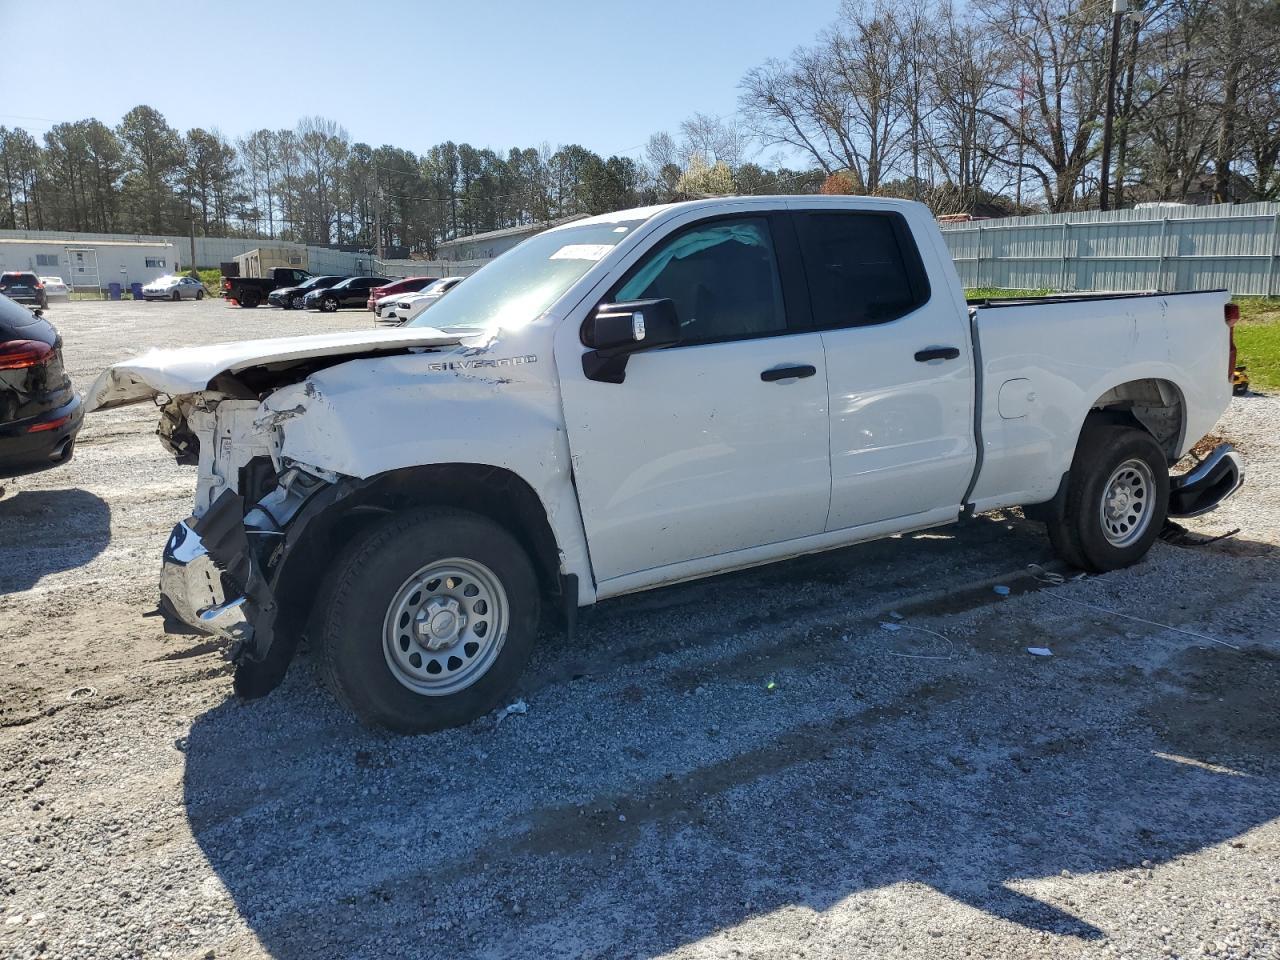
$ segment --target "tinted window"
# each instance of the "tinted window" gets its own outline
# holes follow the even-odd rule
[[[634,268],[613,299],[620,301],[666,298],[673,299],[681,326],[681,343],[696,343],[782,333],[787,329],[780,277],[768,221],[763,217],[718,220],[689,228],[663,241]]]
[[[814,319],[818,328],[834,328],[888,322],[911,312],[929,299],[928,284],[917,249],[904,220],[896,214],[842,212],[805,214],[799,218]]]

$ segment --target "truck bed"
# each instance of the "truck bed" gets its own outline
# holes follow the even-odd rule
[[[1226,288],[1212,288],[1207,290],[1176,293],[1166,293],[1157,291],[1068,293],[1004,298],[967,298],[966,303],[972,307],[999,307],[1037,305],[1056,303],[1093,302],[1113,300],[1191,296],[1208,293],[1227,293]]]
[[[1166,453],[1172,464],[1210,429],[1230,403],[1229,329],[1223,311],[1229,298],[1225,289],[1182,293],[1107,293],[969,301],[977,380],[976,422],[980,467],[970,498],[978,511],[1019,503],[1037,503],[1051,498],[1071,463],[1080,424],[1099,401],[1120,391],[1120,400],[1139,413],[1145,403],[1177,404],[1182,423],[1174,429]]]

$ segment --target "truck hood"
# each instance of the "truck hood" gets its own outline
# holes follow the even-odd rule
[[[114,364],[98,376],[87,395],[87,410],[103,409],[148,400],[160,394],[176,396],[204,391],[220,374],[233,374],[250,368],[271,365],[285,366],[315,358],[369,356],[460,344],[465,338],[428,327],[354,331],[225,343],[174,349],[153,349],[133,359]]]

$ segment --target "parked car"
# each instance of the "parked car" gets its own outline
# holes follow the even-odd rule
[[[257,277],[223,276],[222,285],[223,295],[231,304],[246,308],[255,308],[265,301],[271,292],[281,287],[297,287],[312,276],[308,271],[292,268],[274,268],[270,277]]]
[[[437,302],[463,279],[462,277],[445,277],[437,280],[421,292],[395,298],[379,312],[374,315],[379,322],[402,325],[412,320]]]
[[[434,282],[434,278],[426,277],[411,277],[396,280],[370,290],[367,305],[368,310],[374,311],[379,300],[388,297],[418,292]]]
[[[861,196],[726,197],[607,214],[547,230],[500,256],[409,326],[152,352],[104,371],[91,392],[95,407],[163,397],[159,437],[180,460],[200,464],[193,517],[175,526],[162,555],[162,604],[172,618],[234,642],[239,691],[256,696],[279,683],[304,627],[327,685],[366,723],[419,732],[465,723],[503,702],[530,657],[544,609],[572,628],[578,607],[634,592],[1020,506],[1044,523],[1056,552],[1072,566],[1109,571],[1141,560],[1169,516],[1206,512],[1240,486],[1243,461],[1223,444],[1186,475],[1169,471],[1214,425],[1231,400],[1234,308],[1225,291],[967,301],[932,213],[921,204]]]
[[[177,301],[185,299],[202,300],[206,294],[203,285],[199,280],[186,276],[166,275],[141,286],[143,300],[168,300]]]
[[[0,293],[18,303],[43,309],[48,307],[48,295],[43,283],[35,273],[28,271],[7,271],[0,274]]]
[[[39,277],[40,282],[44,285],[47,297],[51,299],[55,298],[68,300],[70,299],[71,289],[64,281],[61,277],[53,276],[47,277]]]
[[[296,286],[283,287],[272,290],[268,297],[268,304],[286,309],[303,309],[305,294],[314,290],[326,289],[347,278],[342,276],[325,275],[311,277],[302,283]]]
[[[343,307],[361,307],[365,305],[370,289],[389,282],[387,278],[375,277],[350,277],[324,290],[312,290],[305,295],[303,304],[306,309],[313,309],[331,313]]]
[[[36,311],[31,310],[0,294],[0,479],[41,471],[66,462],[72,458],[75,440],[83,418],[83,405],[63,367],[61,338],[51,324]]]

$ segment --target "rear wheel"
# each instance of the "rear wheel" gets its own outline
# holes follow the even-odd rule
[[[241,307],[246,308],[255,308],[260,304],[260,299],[257,293],[253,292],[248,292],[243,295],[239,301]]]
[[[204,298],[204,293],[203,289],[198,289],[195,294],[195,298],[198,302]]]
[[[1049,538],[1059,556],[1074,566],[1095,571],[1108,571],[1131,565],[1145,556],[1162,529],[1167,513],[1169,481],[1164,453],[1155,439],[1139,428],[1091,422],[1083,429],[1070,472],[1066,495],[1060,507],[1050,511],[1046,521]]]
[[[529,660],[538,624],[539,598],[534,568],[518,542],[501,527],[481,516],[447,507],[396,515],[356,539],[338,559],[328,581],[330,600],[319,629],[319,670],[328,688],[364,722],[404,733],[428,732],[469,722],[496,707],[509,692]]]

